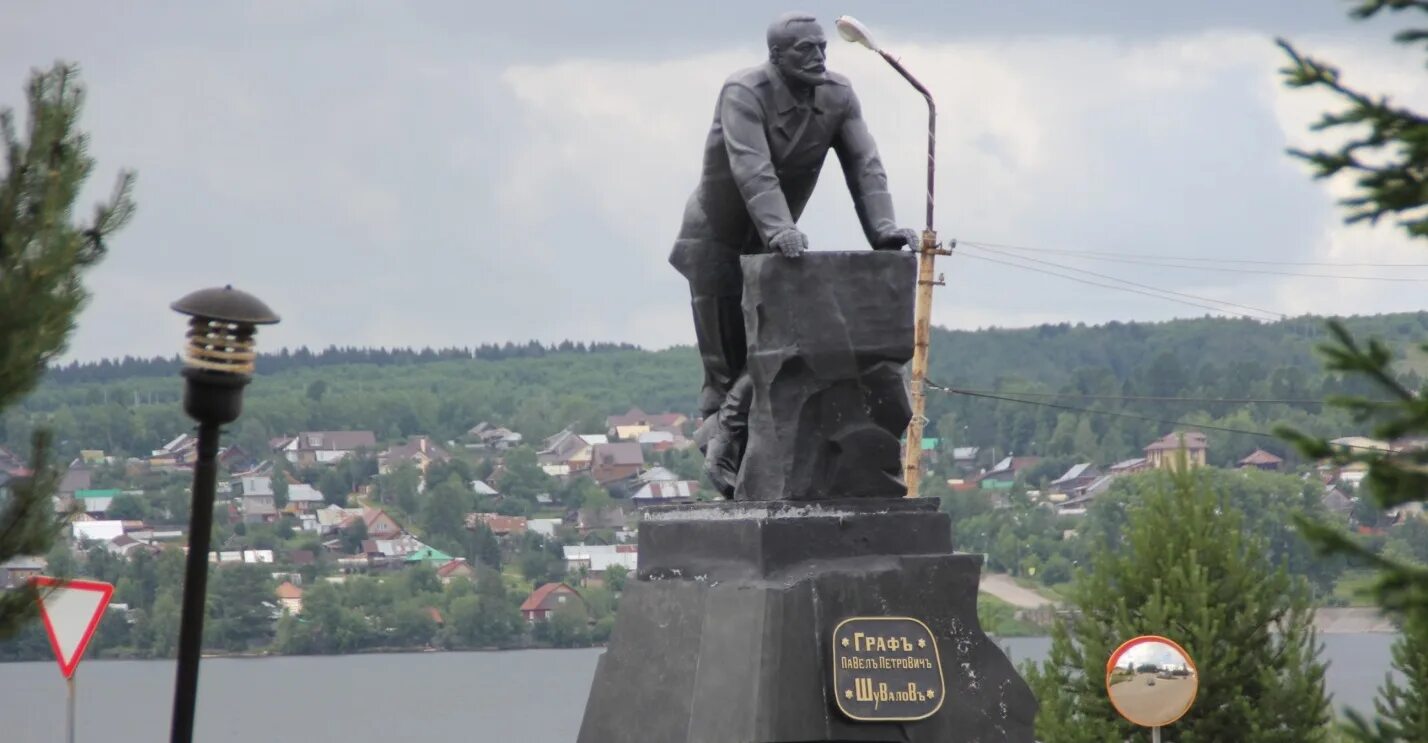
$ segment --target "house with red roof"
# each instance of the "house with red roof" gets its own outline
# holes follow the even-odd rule
[[[591,476],[597,483],[602,485],[636,476],[643,468],[645,463],[642,449],[638,443],[619,442],[593,446]]]
[[[496,536],[523,536],[528,530],[527,518],[523,516],[508,516],[492,513],[474,512],[466,514],[464,518],[465,527],[470,530],[476,530],[477,526],[483,524]]]
[[[635,440],[642,434],[652,431],[665,431],[677,434],[688,421],[688,417],[680,413],[647,414],[636,406],[623,414],[607,416],[607,434],[614,439]]]
[[[452,580],[460,578],[470,581],[475,581],[476,571],[464,558],[454,558],[436,568],[436,574],[443,584],[449,584]]]
[[[340,528],[345,529],[354,524],[359,520],[365,524],[368,537],[372,539],[394,539],[401,535],[402,530],[399,524],[381,508],[363,507],[360,515],[349,515],[341,524]]]
[[[387,474],[403,464],[410,463],[424,475],[431,464],[447,462],[452,458],[445,449],[436,444],[426,435],[410,436],[404,444],[392,446],[378,455],[379,474]]]
[[[1145,447],[1144,452],[1151,468],[1160,469],[1173,469],[1177,467],[1181,450],[1184,450],[1187,464],[1190,469],[1206,466],[1208,445],[1207,438],[1204,433],[1196,431],[1170,433]]]
[[[582,596],[573,588],[563,583],[547,583],[534,590],[521,605],[520,609],[523,619],[530,623],[548,620],[553,613],[565,606],[575,604],[588,616],[589,608]]]
[[[302,600],[304,592],[302,588],[288,581],[285,581],[276,587],[275,592],[279,604],[284,612],[293,615],[302,614]]]
[[[1284,459],[1262,449],[1257,449],[1238,462],[1238,468],[1243,469],[1253,468],[1268,471],[1278,471],[1283,467]]]

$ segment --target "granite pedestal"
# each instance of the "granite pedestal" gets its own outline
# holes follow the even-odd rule
[[[636,577],[627,583],[609,648],[601,657],[578,739],[579,743],[799,743],[873,741],[924,743],[1030,743],[1036,702],[1004,654],[981,631],[975,614],[981,556],[953,553],[949,520],[932,501],[864,499],[807,503],[781,501],[724,503],[648,508],[640,524],[640,563]],[[832,632],[843,619],[862,617],[907,616],[925,622],[935,640],[945,681],[944,704],[929,718],[912,722],[857,722],[840,713],[832,689]]]

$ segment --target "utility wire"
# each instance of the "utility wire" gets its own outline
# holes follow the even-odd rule
[[[1017,403],[1062,410],[1075,413],[1125,418],[1145,421],[1180,427],[1184,427],[1247,435],[1265,438],[1280,439],[1275,434],[1223,426],[1162,418],[1118,411],[1098,410],[1036,400],[1020,399],[982,392],[940,385],[928,380],[924,380],[925,387],[944,393],[969,397]],[[1333,444],[1334,447],[1372,451],[1382,451],[1376,447],[1344,444]]]
[[[1009,266],[1066,279],[1088,285],[1143,295],[1221,313],[1230,314],[1262,321],[1263,317],[1198,302],[1184,300],[1131,287],[1094,281],[1053,271],[985,256],[975,255],[958,250],[956,254],[966,258]],[[1283,315],[1276,314],[1275,318],[1283,318]]]
[[[1239,274],[1255,274],[1347,280],[1376,281],[1402,283],[1428,283],[1428,278],[1367,276],[1308,273],[1267,269],[1237,268],[1203,265],[1187,265],[1124,257],[1116,258],[1087,255],[1067,255],[1066,257],[1087,260],[1107,261],[1116,263],[1145,265],[1157,267]],[[1003,255],[1017,255],[1010,250],[1020,250],[1020,248],[1011,249],[989,246],[985,244],[959,241],[959,245],[968,245],[986,250],[991,250]]]
[[[1176,426],[1182,426],[1269,438],[1277,438],[1274,434],[1207,424],[1192,423],[1179,420],[1174,420],[1117,411],[1097,410],[1050,402],[1014,398],[982,392],[944,386],[928,381],[923,382],[928,388],[950,394],[1024,404],[1063,410],[1071,412],[1127,418]]]
[[[1177,291],[1164,289],[1112,276],[1031,257],[1005,253],[994,249],[984,248],[973,244],[972,247],[991,251],[1009,258],[1036,263],[1118,282],[1140,288],[1201,301],[1214,303],[1254,311],[1280,319],[1285,318],[1284,314],[1261,308],[1220,300],[1213,299]]]
[[[977,241],[959,240],[959,244],[971,244],[989,248],[1083,256],[1097,256],[1109,258],[1133,258],[1166,261],[1243,264],[1252,265],[1328,267],[1365,268],[1428,268],[1428,263],[1378,263],[1356,262],[1319,262],[1272,260],[1240,259],[1197,256],[1171,256],[1145,253],[1077,250],[1044,248]]]
[[[1067,398],[1121,401],[1154,402],[1224,403],[1231,404],[1304,404],[1324,405],[1326,401],[1318,399],[1270,399],[1204,398],[1169,396],[1136,396],[1065,393],[1028,392],[1004,390],[962,390],[958,389],[962,392],[993,395],[997,394],[1039,398]]]

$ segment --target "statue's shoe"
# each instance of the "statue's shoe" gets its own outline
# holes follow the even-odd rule
[[[706,444],[704,468],[706,474],[716,490],[729,499],[733,499],[737,481],[738,466],[737,447],[733,446],[729,438],[721,433],[709,437]]]

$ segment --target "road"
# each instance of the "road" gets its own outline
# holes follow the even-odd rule
[[[1121,713],[1138,724],[1147,726],[1168,724],[1182,714],[1195,695],[1195,685],[1190,678],[1155,679],[1155,685],[1150,685],[1146,682],[1154,677],[1150,674],[1138,674],[1133,678],[1113,685],[1110,689],[1112,701]]]
[[[1032,590],[1018,585],[1008,574],[984,573],[979,587],[980,591],[987,593],[1018,608],[1032,609],[1057,603],[1056,602]]]

